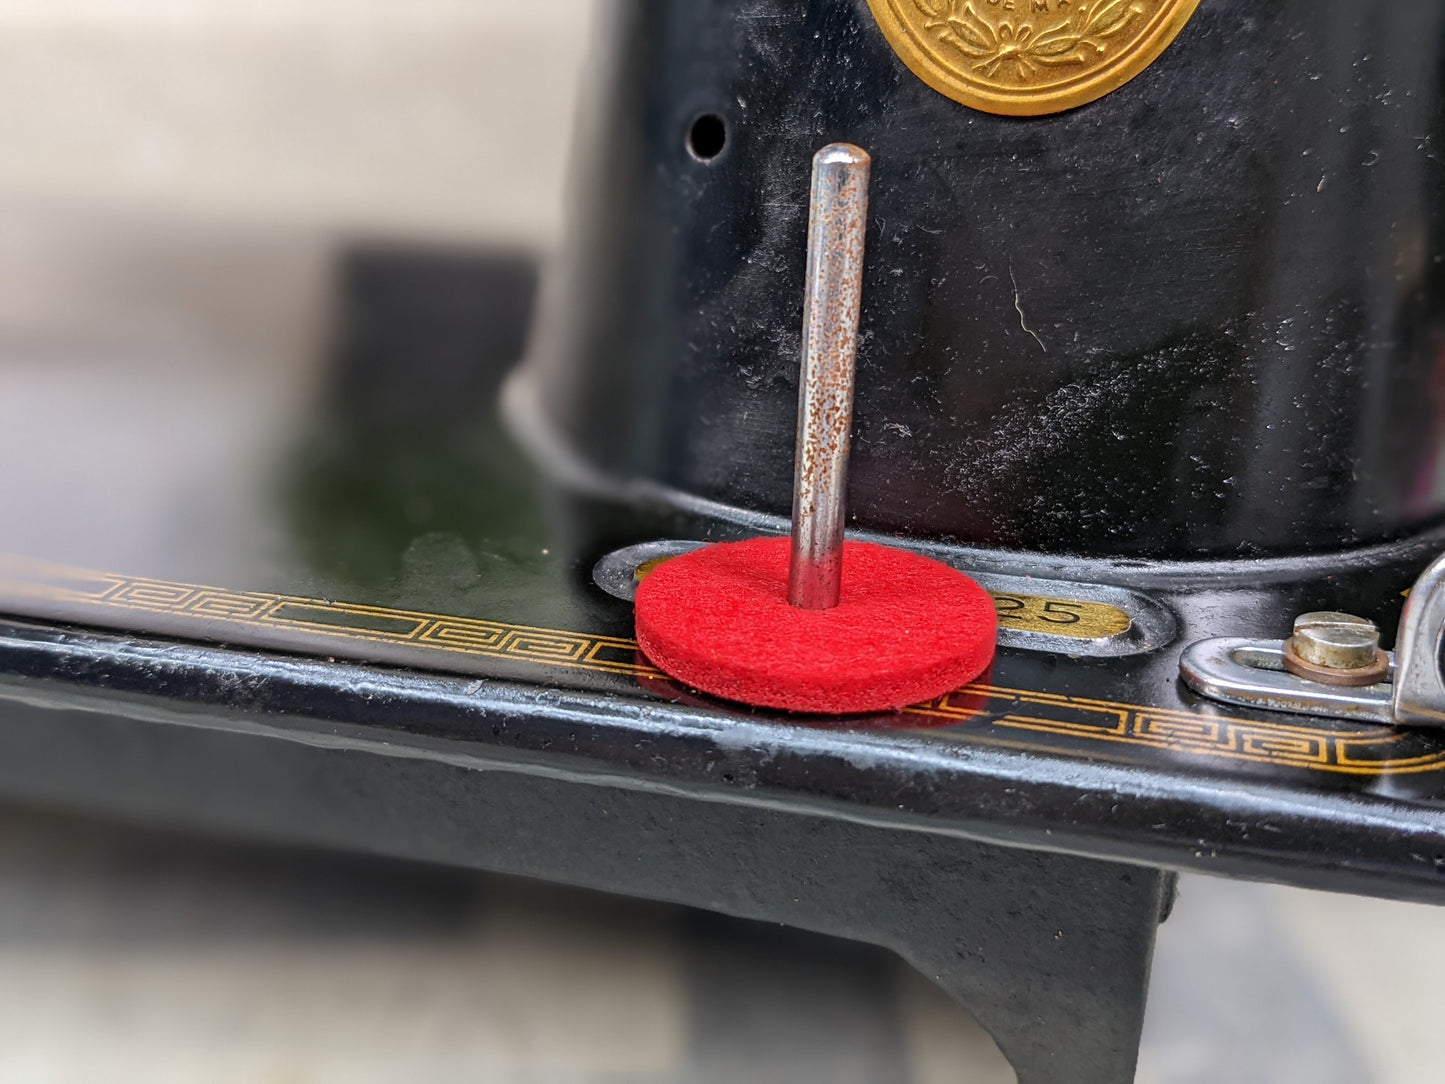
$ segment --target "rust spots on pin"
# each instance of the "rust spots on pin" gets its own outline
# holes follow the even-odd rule
[[[807,252],[802,359],[796,453],[789,590],[789,603],[806,609],[827,609],[839,604],[846,482],[850,442],[871,159],[867,152],[851,144],[835,143],[818,150],[813,160]]]

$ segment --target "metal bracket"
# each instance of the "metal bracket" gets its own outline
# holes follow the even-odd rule
[[[1185,683],[1197,693],[1221,702],[1278,711],[1384,723],[1394,722],[1391,702],[1393,686],[1388,680],[1372,686],[1349,688],[1318,684],[1295,676],[1284,669],[1283,641],[1240,638],[1212,638],[1191,644],[1180,657],[1180,673]]]
[[[1397,669],[1392,706],[1394,721],[1399,724],[1445,726],[1445,685],[1442,681],[1439,663],[1442,633],[1445,629],[1445,592],[1441,588],[1445,581],[1445,555],[1430,565],[1418,579],[1405,603],[1395,649]]]
[[[1285,712],[1398,725],[1445,726],[1445,683],[1439,663],[1442,636],[1445,630],[1445,562],[1444,555],[1431,564],[1417,580],[1405,603],[1388,678],[1375,685],[1355,689],[1324,685],[1295,676],[1284,669],[1283,641],[1236,638],[1213,638],[1191,644],[1180,657],[1180,676],[1198,694],[1227,703]]]

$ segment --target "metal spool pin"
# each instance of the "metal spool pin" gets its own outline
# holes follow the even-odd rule
[[[836,143],[823,147],[813,157],[807,260],[788,597],[792,606],[823,611],[837,606],[840,599],[847,484],[871,158],[867,152],[852,144]]]

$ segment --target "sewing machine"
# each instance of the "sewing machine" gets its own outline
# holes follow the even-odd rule
[[[124,546],[105,506],[69,506],[64,488],[31,486],[0,523],[0,794],[503,871],[774,920],[891,947],[950,992],[991,1032],[1023,1082],[1132,1080],[1155,929],[1168,913],[1177,870],[1432,902],[1445,898],[1445,749],[1434,560],[1445,548],[1441,463],[1441,12],[1430,6],[1234,0],[881,0],[810,4],[620,3],[603,41],[577,163],[574,225],[534,304],[534,268],[521,258],[366,249],[349,256],[334,360],[319,399],[280,373],[246,374],[276,431],[261,448],[225,440],[237,388],[141,363],[126,378],[152,426],[183,426],[187,442],[146,478],[146,489],[192,494],[197,459],[219,480],[153,546]],[[899,712],[822,719],[708,699],[665,676],[635,647],[630,599],[651,566],[703,543],[787,531],[797,404],[809,159],[817,147],[840,138],[867,148],[874,162],[854,420],[849,529],[966,570],[994,596],[1001,636],[995,666],[974,684]],[[1371,685],[1331,684],[1284,667],[1294,620],[1317,610],[1358,616],[1393,638],[1409,594],[1408,637]],[[95,417],[51,408],[44,421],[50,447],[80,445]],[[123,458],[90,464],[118,508],[140,484]],[[38,453],[6,468],[45,477]]]

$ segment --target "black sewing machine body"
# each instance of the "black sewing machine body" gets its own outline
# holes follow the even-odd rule
[[[712,3],[627,5],[616,21],[617,57],[602,80],[577,168],[575,228],[520,396],[535,400],[526,417],[601,473],[748,510],[789,514],[810,156],[819,145],[842,138],[867,147],[874,160],[850,506],[859,527],[956,542],[1061,554],[1187,559],[1323,552],[1404,537],[1439,521],[1441,282],[1445,181],[1435,150],[1445,138],[1440,59],[1445,28],[1435,5],[1205,2],[1166,53],[1128,84],[1084,107],[1040,117],[998,116],[959,106],[905,69],[862,4]]]

